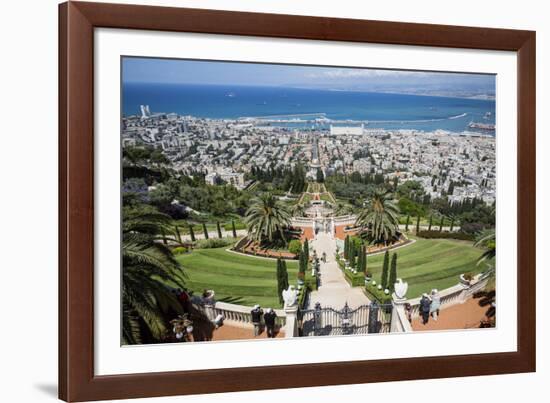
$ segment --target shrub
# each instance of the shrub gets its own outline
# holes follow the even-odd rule
[[[289,252],[294,254],[297,255],[299,254],[302,249],[302,245],[300,241],[298,240],[291,240],[288,247]]]
[[[172,249],[172,253],[175,255],[180,255],[188,252],[188,250],[187,248],[182,246],[179,246]]]
[[[372,282],[369,282],[365,288],[365,290],[370,300],[375,300],[379,303],[384,304],[388,304],[392,302],[391,297],[391,295],[387,295],[385,294],[383,288],[382,290],[378,290],[377,286],[372,284]]]
[[[462,232],[450,232],[428,231],[419,231],[417,234],[418,237],[429,239],[438,239],[436,238],[445,239],[453,239],[471,241],[475,241],[475,234],[471,234]]]
[[[225,238],[221,239],[214,238],[210,239],[206,239],[200,240],[197,243],[197,248],[202,249],[214,248],[218,248],[228,246],[234,244],[236,240],[235,238]]]

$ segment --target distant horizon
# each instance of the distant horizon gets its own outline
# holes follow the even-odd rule
[[[495,96],[496,76],[492,74],[440,72],[344,67],[333,67],[242,62],[130,57],[122,57],[122,84],[205,85],[289,88],[359,92],[386,93],[467,98],[482,96],[488,98]]]
[[[345,92],[356,93],[362,93],[404,95],[428,97],[449,98],[482,100],[487,101],[495,101],[495,94],[479,94],[487,96],[485,98],[474,96],[442,95],[435,93],[420,93],[410,92],[406,90],[387,90],[365,89],[348,89],[311,87],[295,85],[275,84],[236,84],[214,83],[177,82],[140,81],[124,81],[122,85],[144,85],[187,86],[204,86],[227,87],[232,87],[267,88],[298,89],[302,90],[323,91]]]

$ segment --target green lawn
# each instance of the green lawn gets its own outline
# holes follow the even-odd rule
[[[485,265],[476,266],[477,260],[482,253],[481,249],[472,246],[471,242],[446,239],[424,239],[418,238],[414,244],[395,250],[397,254],[397,277],[401,278],[409,284],[408,298],[415,298],[424,292],[428,292],[434,288],[441,290],[457,284],[459,275],[468,272],[478,273],[485,269]],[[375,281],[379,282],[382,270],[383,254],[368,257],[368,267]],[[390,257],[394,253],[390,251]]]
[[[201,294],[204,289],[212,289],[216,292],[216,300],[251,306],[258,303],[264,307],[279,307],[277,292],[276,271],[276,261],[241,255],[226,251],[224,247],[214,249],[199,249],[185,255],[181,255],[177,257],[184,269],[187,276],[186,283],[189,289]],[[295,284],[298,266],[296,261],[287,261],[287,267],[289,274],[289,284]]]
[[[199,249],[176,258],[183,264],[187,278],[186,283],[191,290],[200,293],[205,289],[214,289],[217,300],[251,306],[257,303],[265,307],[279,307],[276,279],[276,261],[241,255],[226,251],[224,247],[214,249]],[[432,288],[443,289],[457,284],[459,275],[466,272],[477,273],[484,269],[484,265],[476,266],[476,261],[483,251],[472,246],[471,242],[443,239],[419,239],[413,244],[396,250],[398,257],[397,261],[398,275],[409,283],[408,298],[418,297],[422,292],[429,292]],[[382,268],[383,254],[368,257],[369,272],[373,273],[373,279],[379,282]],[[287,261],[290,284],[296,284],[297,261]]]

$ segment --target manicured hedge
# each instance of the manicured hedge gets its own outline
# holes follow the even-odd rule
[[[391,293],[390,295],[386,295],[383,290],[378,290],[377,285],[373,287],[372,282],[369,282],[365,288],[366,292],[370,300],[375,300],[379,303],[384,304],[390,303],[392,302],[391,297]]]
[[[344,261],[338,256],[336,258],[339,268],[343,271],[344,275],[345,278],[352,287],[363,286],[364,284],[364,273],[360,272],[354,273],[350,270],[346,270]]]
[[[471,241],[475,241],[475,234],[469,234],[461,232],[452,232],[432,230],[430,231],[419,231],[416,235],[422,238],[431,239],[453,239]]]
[[[196,249],[201,249],[218,248],[232,245],[238,240],[234,238],[221,238],[223,239],[216,238],[212,238],[210,239],[206,239],[198,240],[196,244]]]

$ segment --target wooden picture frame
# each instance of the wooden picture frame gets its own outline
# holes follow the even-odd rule
[[[114,399],[329,385],[528,372],[535,371],[535,323],[536,319],[535,242],[535,32],[510,30],[268,14],[78,2],[70,2],[59,5],[59,398],[68,401]],[[108,376],[94,375],[94,119],[94,29],[99,27],[303,39],[511,51],[517,52],[518,64],[518,140],[518,182],[517,199],[518,251],[517,352],[362,361],[188,371]]]

